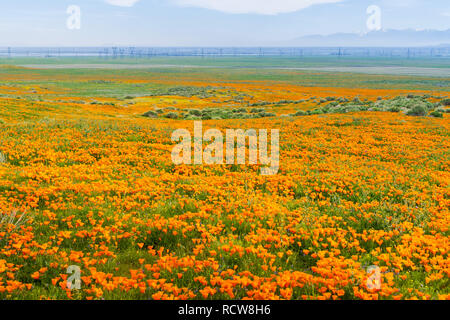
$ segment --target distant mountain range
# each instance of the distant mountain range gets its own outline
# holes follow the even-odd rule
[[[288,46],[311,47],[399,47],[403,47],[440,46],[445,45],[450,46],[450,29],[442,31],[436,30],[416,30],[408,29],[406,30],[392,30],[372,31],[364,34],[348,33],[339,33],[328,35],[312,35],[300,37],[285,43]]]

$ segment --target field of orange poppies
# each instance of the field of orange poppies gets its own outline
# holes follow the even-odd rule
[[[5,65],[0,71],[0,299],[396,299],[450,299],[450,211],[450,125],[448,107],[443,101],[450,96],[450,78],[405,77],[285,70],[172,69],[156,68],[146,70],[34,69]],[[277,175],[261,176],[258,165],[174,165],[171,160],[172,132],[178,128],[192,129],[195,114],[205,115],[205,109],[212,110],[203,120],[203,128],[280,129],[280,168]],[[310,112],[331,102],[369,105],[407,96],[417,97],[441,111],[440,116],[416,116],[370,108],[366,111],[332,113]],[[227,115],[244,114],[232,118],[220,117],[228,109]]]

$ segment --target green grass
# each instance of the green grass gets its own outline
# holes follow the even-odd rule
[[[360,66],[381,67],[385,66],[420,67],[446,69],[450,68],[450,59],[438,58],[432,59],[368,58],[326,57],[322,58],[282,57],[239,57],[217,58],[181,57],[157,57],[148,59],[133,59],[65,58],[0,58],[0,65],[49,64],[144,64],[152,65],[156,67],[144,69],[43,69],[0,68],[0,78],[15,77],[9,81],[0,81],[0,85],[8,83],[26,85],[39,85],[45,87],[70,91],[72,96],[91,96],[120,97],[126,95],[136,96],[169,93],[173,86],[152,82],[152,80],[169,79],[187,79],[195,81],[210,82],[212,86],[219,86],[224,81],[270,81],[303,86],[320,86],[358,88],[448,91],[450,87],[450,77],[410,76],[358,74],[342,72],[326,72],[322,71],[269,69],[273,67],[297,68],[302,67],[336,67]],[[195,66],[183,68],[172,68],[160,66],[166,64]],[[142,79],[148,81],[143,83],[126,83],[125,79]],[[104,79],[101,83],[85,79]],[[209,67],[200,69],[196,66]]]
[[[308,57],[301,56],[283,57],[279,56],[247,57],[238,56],[230,57],[159,57],[154,57],[135,58],[127,57],[110,58],[88,57],[61,57],[39,58],[30,57],[10,58],[4,58],[0,59],[0,64],[7,65],[46,64],[137,64],[159,65],[161,64],[187,66],[186,65],[198,66],[241,67],[251,68],[272,67],[334,67],[338,66],[349,67],[378,67],[382,66],[397,67],[416,67],[439,68],[450,68],[450,58],[441,57],[425,58],[381,57]]]

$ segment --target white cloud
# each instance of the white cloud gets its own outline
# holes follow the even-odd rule
[[[336,3],[344,0],[170,0],[178,5],[188,7],[197,7],[215,10],[224,12],[237,14],[250,13],[270,15],[275,15],[281,13],[295,12],[316,4]]]
[[[382,2],[382,6],[385,7],[407,8],[415,7],[423,3],[423,1],[419,0],[394,0],[396,1],[388,0],[383,0]]]
[[[106,0],[104,1],[112,5],[126,7],[131,7],[135,4],[141,0]]]

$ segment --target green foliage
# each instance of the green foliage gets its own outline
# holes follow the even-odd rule
[[[306,112],[302,110],[298,110],[294,115],[295,116],[303,116],[308,114]]]
[[[189,114],[193,115],[194,116],[201,116],[202,114],[202,112],[200,110],[196,109],[191,109],[190,111],[189,109]]]
[[[425,110],[425,115],[429,109],[430,110],[435,108],[434,104],[428,101],[427,102],[427,98],[413,95],[409,95],[405,97],[400,96],[390,100],[386,100],[377,102],[376,105],[382,107],[382,109],[387,111],[394,110],[399,110],[394,112],[398,112],[402,111],[408,114],[413,108],[420,107]]]
[[[331,102],[324,106],[316,109],[305,112],[299,112],[293,115],[297,116],[313,114],[342,113],[368,111],[399,112],[402,112],[408,115],[417,116],[425,116],[429,113],[433,113],[433,116],[439,117],[438,113],[441,115],[447,111],[443,109],[439,109],[440,104],[435,104],[427,100],[431,98],[429,95],[419,96],[410,94],[406,96],[400,96],[390,99],[383,100],[379,97],[376,102],[362,101],[357,97],[350,102],[338,102],[339,100]]]
[[[441,101],[440,103],[445,106],[450,106],[450,98],[445,99],[441,100]]]
[[[148,111],[142,115],[145,117],[154,118],[156,118],[158,117],[158,113],[154,111]]]
[[[150,111],[146,112],[143,116],[151,118],[155,118],[162,117],[172,119],[197,120],[208,120],[213,119],[217,120],[224,119],[249,119],[271,117],[275,117],[277,114],[269,112],[262,108],[254,108],[249,111],[245,108],[206,108],[201,110],[197,109],[185,109],[181,116],[179,113],[171,111],[165,114],[161,114],[160,110]],[[166,110],[174,110],[173,106],[163,109]]]
[[[430,113],[430,116],[439,118],[443,118],[443,113],[442,113],[438,111],[434,111]]]
[[[420,105],[416,105],[410,110],[406,113],[407,115],[416,116],[425,116],[427,114],[427,110],[424,106]]]
[[[166,114],[165,113],[164,117],[170,119],[177,119],[179,116],[179,114],[175,112],[170,112]]]

